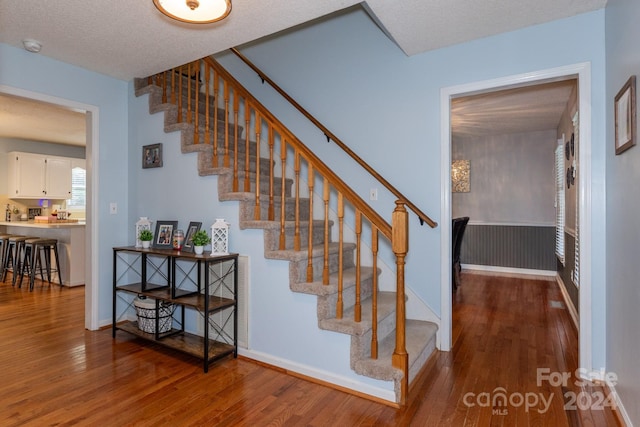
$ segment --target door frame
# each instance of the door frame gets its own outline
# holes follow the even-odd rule
[[[98,292],[97,288],[98,278],[97,260],[98,256],[98,211],[97,207],[98,193],[98,172],[97,167],[98,163],[99,131],[99,107],[53,96],[4,85],[0,85],[0,93],[12,95],[56,105],[75,111],[84,112],[86,116],[86,144],[85,153],[87,176],[87,193],[85,237],[85,247],[89,249],[85,257],[85,329],[94,330],[99,329],[98,314]]]
[[[592,215],[591,186],[592,169],[591,164],[592,142],[591,119],[591,64],[587,62],[565,66],[442,88],[441,93],[441,251],[441,302],[440,349],[448,352],[451,348],[452,338],[451,240],[451,184],[450,180],[451,166],[451,100],[456,97],[506,88],[574,78],[578,78],[578,108],[580,116],[579,126],[580,142],[579,158],[580,172],[578,176],[578,203],[580,238],[579,245],[580,254],[579,327],[578,335],[579,345],[579,366],[592,371],[592,314],[591,303],[592,273],[591,269],[592,261],[592,232],[591,219]]]

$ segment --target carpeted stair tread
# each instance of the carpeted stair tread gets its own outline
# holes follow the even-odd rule
[[[355,371],[362,375],[381,380],[393,381],[397,381],[401,380],[403,375],[401,371],[392,366],[392,356],[395,349],[395,332],[388,335],[384,340],[379,343],[377,359],[365,358],[355,362]],[[435,348],[435,339],[437,327],[434,323],[425,321],[410,319],[406,319],[406,349],[409,356],[409,366],[412,367],[418,357],[431,347]]]
[[[291,283],[290,288],[296,292],[310,294],[320,296],[324,296],[338,293],[337,274],[331,274],[330,276],[328,285],[323,284],[322,281]],[[352,267],[353,268],[345,268],[343,272],[343,292],[351,287],[355,286],[356,268]],[[365,280],[371,277],[373,272],[371,267],[361,267],[361,279]]]
[[[371,308],[372,302],[372,298],[367,298],[361,302],[361,321],[357,323],[354,319],[355,307],[350,307],[344,310],[342,319],[333,318],[329,319],[320,319],[319,326],[324,329],[351,335],[363,335],[372,328],[372,312]],[[395,311],[395,302],[396,294],[393,292],[378,292],[378,319],[386,318],[390,314]]]
[[[265,257],[271,259],[287,260],[297,262],[302,261],[307,259],[308,251],[305,249],[297,251],[292,249],[267,251],[265,253]],[[312,248],[312,257],[323,256],[324,252],[324,245],[314,245]],[[337,242],[329,244],[329,253],[338,253],[339,245]],[[344,250],[356,248],[354,243],[343,243]]]

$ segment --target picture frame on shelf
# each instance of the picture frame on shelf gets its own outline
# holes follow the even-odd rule
[[[173,233],[177,228],[178,224],[178,221],[165,221],[159,220],[156,224],[153,247],[161,249],[172,249],[173,247],[172,241]]]
[[[162,143],[158,143],[156,144],[146,145],[142,147],[142,169],[151,168],[163,167],[163,160]]]
[[[615,154],[618,155],[635,145],[636,129],[636,76],[632,75],[627,81],[615,97],[614,107],[615,139]]]
[[[203,222],[199,222],[191,221],[188,226],[182,251],[189,252],[193,252],[193,245],[192,238],[193,234],[201,229],[202,223]]]

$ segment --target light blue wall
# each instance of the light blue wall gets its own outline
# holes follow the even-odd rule
[[[426,213],[439,222],[449,219],[438,218],[442,203],[441,186],[440,88],[587,62],[591,62],[592,136],[592,194],[593,260],[592,264],[593,362],[594,367],[605,367],[605,261],[604,206],[605,150],[604,146],[605,114],[604,11],[598,11],[483,39],[407,58],[372,22],[364,12],[357,10],[329,20],[240,49],[250,59]],[[265,85],[235,58],[225,54],[219,59],[245,85],[307,144],[343,176],[347,176],[350,184],[366,198],[373,181],[356,171],[354,163],[348,159],[316,129],[298,122],[299,114],[292,111]],[[440,314],[440,228],[433,230],[420,226],[414,216],[411,223],[410,252],[407,261],[407,282],[436,312]],[[392,197],[383,192],[373,206],[390,220]]]
[[[640,227],[637,222],[640,215],[640,201],[637,196],[640,179],[640,147],[633,147],[617,157],[614,151],[614,132],[613,101],[617,93],[631,75],[640,76],[640,50],[638,43],[640,32],[638,21],[640,14],[640,3],[636,0],[609,0],[606,11],[607,93],[606,101],[607,121],[606,141],[607,167],[607,353],[608,371],[616,373],[620,379],[616,388],[634,425],[640,425],[640,373],[637,356],[640,352],[640,340],[637,332],[640,321],[640,288],[638,280],[640,273],[638,261],[638,244],[640,240]]]
[[[128,223],[127,210],[128,176],[126,168],[128,158],[127,115],[127,83],[119,80],[48,58],[42,54],[34,54],[2,44],[0,44],[0,84],[14,88],[97,107],[99,116],[99,141],[93,141],[92,150],[99,150],[98,163],[89,166],[95,173],[92,179],[98,181],[98,208],[90,220],[98,224],[98,233],[92,237],[98,241],[97,265],[92,266],[97,270],[99,307],[98,320],[109,320],[111,315],[111,304],[112,272],[111,267],[112,253],[111,248],[126,241]],[[119,211],[118,215],[109,215],[109,202],[118,202]],[[88,158],[88,164],[93,163]]]

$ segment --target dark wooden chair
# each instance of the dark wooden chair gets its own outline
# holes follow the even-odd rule
[[[470,217],[460,217],[452,219],[452,290],[455,292],[461,283],[460,274],[461,273],[460,258],[461,247],[463,238],[469,218]]]

